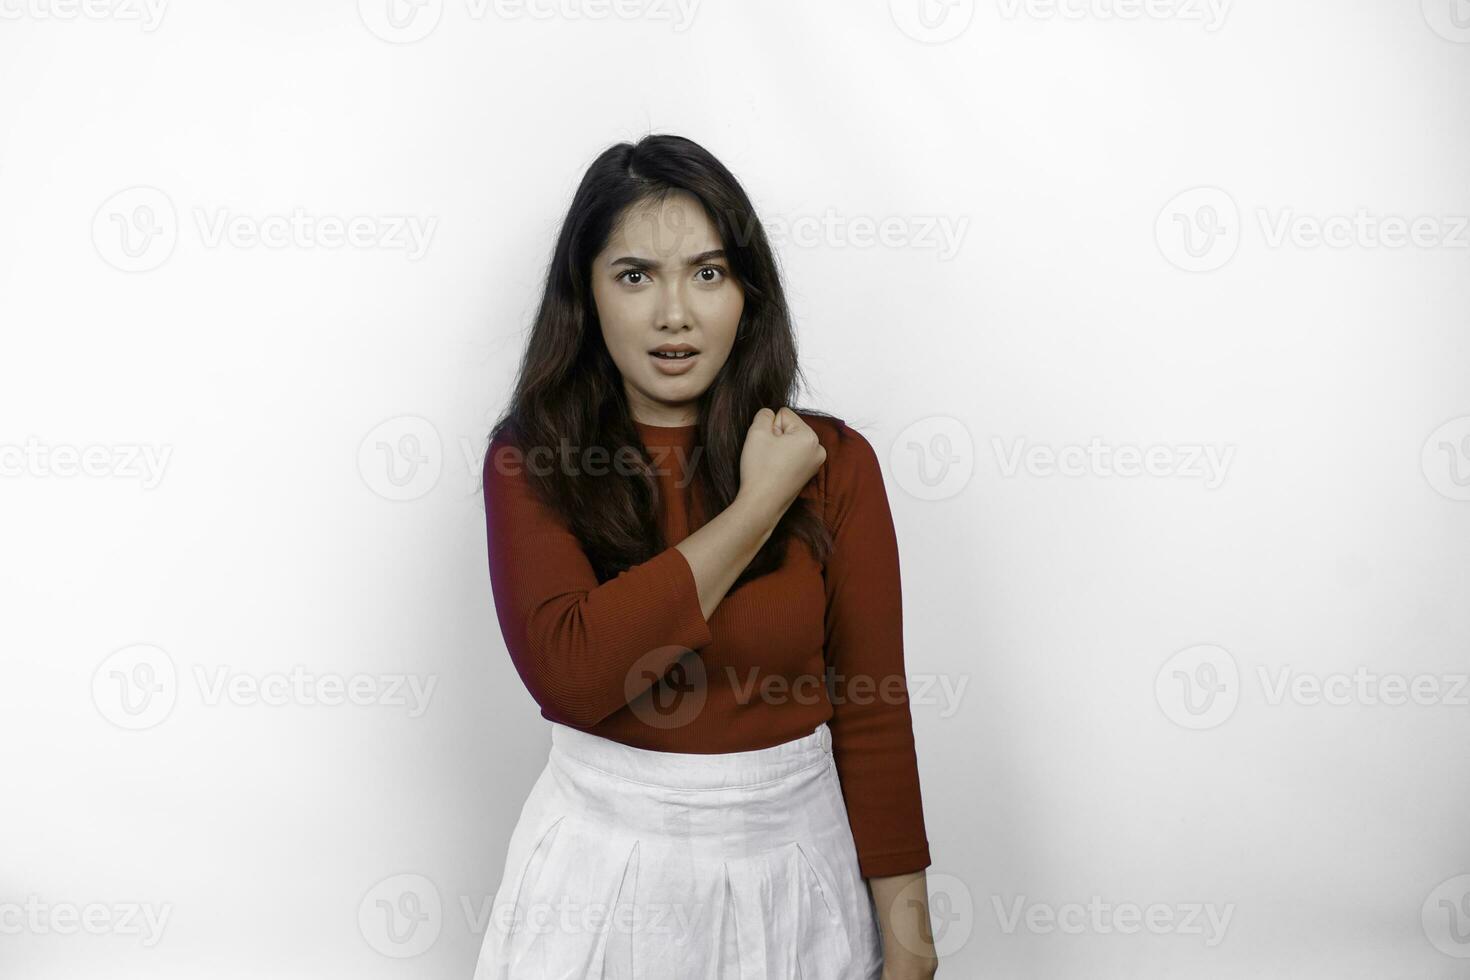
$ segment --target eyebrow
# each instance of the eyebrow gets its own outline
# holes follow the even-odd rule
[[[624,256],[611,260],[609,266],[626,265],[638,268],[661,269],[660,264],[644,258],[632,256]],[[723,249],[713,249],[688,257],[685,261],[685,265],[693,265],[703,263],[715,258],[723,258],[727,256]]]

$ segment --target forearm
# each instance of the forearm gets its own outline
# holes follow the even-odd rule
[[[784,510],[763,499],[738,495],[724,511],[675,545],[688,562],[696,580],[700,604],[707,621],[740,574],[750,563],[774,531]]]
[[[865,878],[873,896],[882,937],[884,956],[883,980],[919,980],[934,976],[938,965],[928,907],[926,872],[921,870],[910,874]]]

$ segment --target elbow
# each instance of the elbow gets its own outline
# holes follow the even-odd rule
[[[552,676],[539,672],[532,676],[526,676],[526,687],[548,719],[576,728],[589,728],[601,721],[605,714],[596,710],[587,691],[583,690],[570,678]]]
[[[563,701],[554,703],[540,702],[550,719],[567,726],[582,729],[590,729],[601,723],[608,716],[602,712],[577,703]]]
[[[594,679],[578,667],[579,660],[564,648],[537,644],[528,644],[512,653],[517,669],[528,691],[549,719],[575,728],[590,728],[602,722],[616,710],[616,706],[608,706],[606,696],[595,687]]]
[[[593,728],[612,714],[598,705],[588,692],[572,689],[557,685],[544,685],[531,692],[549,719],[576,728]]]

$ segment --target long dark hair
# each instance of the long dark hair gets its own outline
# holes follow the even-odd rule
[[[628,408],[622,376],[605,346],[590,283],[591,266],[626,208],[659,200],[678,189],[697,197],[719,234],[733,275],[744,290],[744,305],[735,345],[717,377],[698,400],[693,483],[705,520],[721,512],[734,498],[739,485],[739,459],[747,431],[759,408],[789,406],[799,413],[833,419],[826,413],[794,407],[800,372],[790,315],[773,252],[749,198],[730,171],[703,147],[686,138],[659,133],[609,147],[594,160],[582,178],[560,229],[510,404],[490,434],[529,453],[533,447],[569,445],[576,452],[599,446],[614,460],[633,464],[600,466],[597,477],[556,466],[522,466],[538,497],[555,510],[580,540],[601,582],[667,548],[658,519],[658,485]],[[818,562],[825,562],[832,544],[829,529],[803,498],[797,498],[731,589],[781,566],[791,537],[805,542]]]

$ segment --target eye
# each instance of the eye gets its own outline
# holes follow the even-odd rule
[[[614,278],[617,280],[624,280],[624,277],[633,276],[643,276],[647,275],[644,271],[636,269],[630,269],[619,274]],[[639,283],[633,282],[632,284],[636,285]],[[630,279],[626,281],[632,282]]]
[[[696,274],[702,283],[716,283],[726,276],[725,270],[719,266],[707,265],[700,268]],[[704,274],[708,272],[718,274],[713,277],[705,277]]]

